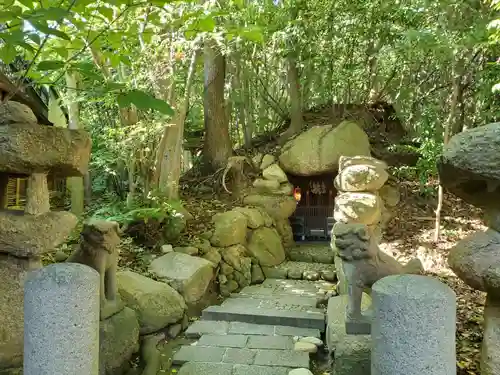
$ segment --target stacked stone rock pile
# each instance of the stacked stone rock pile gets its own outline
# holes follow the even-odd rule
[[[486,224],[489,228],[485,231],[477,232],[458,242],[450,251],[448,263],[454,272],[467,284],[473,288],[487,293],[484,315],[484,334],[481,359],[481,375],[492,375],[500,373],[500,191],[500,160],[498,156],[500,148],[500,123],[494,123],[468,130],[453,136],[445,147],[438,164],[440,180],[444,187],[449,191],[468,202],[484,210]]]
[[[66,212],[50,212],[49,193],[47,183],[47,173],[55,173],[59,176],[80,176],[86,172],[90,154],[91,140],[85,132],[38,125],[34,114],[28,107],[16,102],[9,101],[0,104],[0,176],[0,202],[3,206],[9,174],[28,175],[27,198],[24,212],[0,211],[0,369],[20,367],[22,363],[23,341],[23,287],[25,276],[28,271],[41,268],[40,256],[50,251],[63,242],[74,228],[78,220],[73,214]]]
[[[385,163],[369,156],[355,156],[351,157],[341,156],[339,162],[339,172],[335,180],[335,186],[339,192],[335,199],[334,218],[337,223],[356,224],[362,224],[367,226],[369,234],[375,238],[376,242],[380,242],[382,229],[391,218],[390,209],[399,203],[399,192],[391,186],[385,185],[389,177]],[[346,291],[341,259],[336,255],[335,260],[337,276],[340,283],[338,292],[345,295]],[[332,237],[332,245],[334,240]]]
[[[243,199],[243,203],[248,206],[259,207],[273,219],[275,228],[278,232],[286,249],[294,244],[292,229],[289,223],[288,218],[295,212],[296,206],[295,200],[292,196],[293,190],[293,185],[289,182],[286,174],[278,164],[274,156],[270,154],[257,154],[252,160],[255,166],[260,170],[261,176],[253,181],[253,189]]]

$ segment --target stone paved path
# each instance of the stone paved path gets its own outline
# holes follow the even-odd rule
[[[186,332],[187,337],[199,339],[194,345],[184,346],[173,356],[173,365],[182,365],[178,375],[287,375],[292,368],[310,368],[309,354],[293,350],[295,336],[319,338],[325,330],[325,309],[321,306],[327,299],[334,287],[332,283],[321,281],[266,279],[263,284],[244,287],[239,294],[234,294],[219,306],[210,306],[203,311],[201,319],[189,327]]]

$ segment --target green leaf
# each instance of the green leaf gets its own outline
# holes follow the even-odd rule
[[[41,44],[41,40],[39,35],[35,33],[31,33],[26,36],[36,44],[39,45]]]
[[[195,22],[195,28],[200,31],[211,32],[213,31],[216,25],[215,21],[211,15],[210,15],[203,18],[199,19]]]
[[[33,53],[35,52],[35,48],[32,47],[32,46],[25,42],[20,42],[16,44],[18,45],[17,46],[21,47],[26,50]]]
[[[45,60],[47,61],[42,61],[37,65],[37,69],[40,70],[44,71],[57,70],[62,68],[66,65],[64,61],[56,60]]]
[[[120,93],[117,97],[117,101],[120,108],[125,108],[131,105],[131,101],[128,95],[128,93]]]
[[[20,3],[30,9],[34,9],[33,8],[34,1],[32,0],[16,0]]]
[[[64,59],[67,59],[68,57],[68,49],[66,48],[60,47],[57,47],[53,48],[54,51],[55,52]]]
[[[14,45],[10,44],[4,44],[0,49],[0,60],[2,60],[4,64],[8,64],[12,63],[15,59],[17,55],[16,49],[15,49]]]
[[[32,25],[39,31],[45,34],[49,35],[53,35],[69,41],[72,39],[65,33],[59,30],[51,28],[45,23],[41,22],[32,22]]]
[[[244,7],[244,0],[233,0],[234,3],[239,9],[243,9]]]
[[[10,5],[9,10],[15,17],[18,17],[22,15],[23,11],[24,10],[20,7],[18,6],[11,6]]]
[[[48,8],[37,9],[34,11],[29,13],[25,13],[22,17],[29,21],[41,20],[48,21],[59,21],[63,19],[69,15],[68,9],[53,7]]]
[[[24,40],[25,34],[23,31],[19,30],[13,30],[8,32],[0,33],[0,38],[4,40],[9,43],[16,43],[23,42]]]
[[[241,30],[240,34],[242,38],[258,43],[263,43],[264,41],[264,37],[262,31],[257,27],[254,27],[242,30]]]
[[[113,18],[113,10],[110,8],[104,7],[101,7],[97,8],[97,10],[100,14],[108,20],[112,20]]]
[[[169,104],[162,100],[155,98],[147,93],[140,90],[132,90],[127,93],[122,93],[118,96],[117,100],[121,108],[126,107],[131,104],[135,105],[138,108],[144,110],[152,109],[167,115],[173,115],[174,111]]]
[[[11,11],[0,11],[0,22],[5,23],[3,22],[8,22],[14,20],[18,18],[18,15]]]

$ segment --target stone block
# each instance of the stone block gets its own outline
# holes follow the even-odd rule
[[[389,374],[400,375],[447,375],[456,373],[455,331],[456,315],[456,295],[448,286],[433,278],[419,275],[392,275],[384,278],[376,282],[372,288],[373,311],[371,371],[371,375],[385,375]]]
[[[247,347],[251,349],[264,349],[287,350],[292,350],[294,346],[292,337],[286,336],[271,336],[256,335],[248,337]]]
[[[233,368],[233,375],[287,375],[290,369],[285,367],[268,366],[248,365],[235,365]]]
[[[268,366],[286,367],[293,368],[309,368],[309,354],[302,352],[296,352],[292,350],[258,350],[254,362],[255,365]]]
[[[324,310],[316,307],[317,302],[315,297],[295,297],[297,301],[294,301],[294,297],[284,297],[277,297],[273,299],[269,298],[230,298],[224,301],[221,305],[227,307],[246,308],[251,310],[264,308],[265,309],[272,309],[293,311],[314,312],[323,313]]]
[[[187,362],[222,362],[222,359],[226,351],[226,348],[214,347],[205,347],[194,345],[190,346],[182,346],[173,356],[172,360],[173,365],[181,365]]]
[[[45,253],[52,251],[59,245],[64,242],[75,227],[78,220],[76,216],[69,212],[59,211],[61,212],[49,212],[39,215],[32,215],[4,212],[0,212],[0,253],[6,253],[11,254],[17,257],[37,257]]]
[[[198,340],[197,345],[202,346],[226,347],[233,348],[244,348],[247,344],[248,336],[244,335],[221,335],[205,334]]]
[[[216,321],[202,320],[198,320],[186,329],[185,334],[187,338],[198,338],[205,334],[210,334],[223,335],[228,333],[229,323],[225,321]],[[236,333],[241,333],[239,332],[233,332]]]
[[[365,375],[370,374],[371,342],[370,336],[359,336],[345,335],[340,342],[336,345],[334,357],[333,372],[334,375]]]
[[[326,344],[330,352],[334,351],[339,343],[347,336],[345,324],[346,322],[346,318],[345,314],[348,301],[348,296],[346,295],[331,297],[328,302],[326,322],[327,320],[326,339]],[[362,299],[362,309],[364,310],[371,306],[371,297],[364,293]]]
[[[324,281],[313,282],[304,280],[289,280],[267,279],[262,284],[246,287],[241,290],[239,294],[241,296],[260,296],[269,296],[273,298],[277,296],[295,296],[316,297],[320,300],[324,298],[329,292],[335,289],[335,284]]]
[[[222,360],[224,363],[241,364],[253,364],[256,353],[256,350],[237,348],[228,348],[225,353]]]
[[[5,254],[0,254],[0,369],[22,366],[23,348],[23,287],[26,276],[29,271],[39,269],[42,267],[41,261],[34,259],[24,259],[18,258]]]
[[[11,173],[29,174],[36,173],[51,173],[67,177],[84,175],[87,171],[90,157],[91,141],[87,132],[80,130],[73,130],[35,124],[16,124],[6,125],[0,122],[0,139],[2,139],[2,152],[0,156],[0,170]]]
[[[275,326],[275,335],[290,336],[308,337],[308,336],[320,338],[320,331],[317,329],[302,328],[298,327],[282,326]]]
[[[259,335],[274,335],[275,326],[271,325],[264,325],[254,324],[242,322],[229,322],[229,329],[228,333],[231,334]]]
[[[191,362],[183,365],[177,374],[180,375],[232,375],[233,369],[233,365],[231,364],[215,363]]]
[[[101,375],[114,375],[123,374],[130,367],[129,362],[133,354],[139,350],[139,323],[135,311],[126,306],[122,311],[105,320],[100,322],[100,343],[99,347],[100,363],[99,370]]]
[[[24,374],[29,375],[53,374],[64,375],[98,375],[99,364],[99,274],[91,268],[82,264],[70,263],[51,264],[40,270],[30,272],[25,280],[24,301]],[[68,349],[72,355],[68,361]]]
[[[324,314],[319,312],[307,312],[260,308],[252,310],[236,306],[227,307],[225,306],[211,306],[202,311],[202,319],[207,320],[216,320],[237,321],[258,324],[266,324],[292,326],[303,328],[314,328],[324,332],[325,326]]]
[[[186,303],[193,304],[201,300],[204,296],[213,278],[213,267],[211,262],[205,259],[181,253],[172,252],[155,259],[150,265],[149,270],[159,278],[166,281],[184,297]]]

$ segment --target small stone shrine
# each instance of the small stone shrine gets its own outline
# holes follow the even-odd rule
[[[484,315],[484,334],[481,358],[481,375],[495,375],[500,374],[500,160],[499,156],[500,146],[500,123],[494,123],[465,131],[452,137],[446,146],[438,163],[438,168],[441,182],[445,189],[466,201],[484,210],[486,224],[489,228],[485,231],[479,231],[458,242],[450,251],[448,262],[452,270],[467,284],[473,288],[487,293]]]
[[[52,173],[62,177],[81,176],[86,172],[90,156],[91,140],[87,132],[39,125],[33,112],[26,106],[17,102],[7,101],[0,104],[0,197],[0,203],[4,201],[7,177],[11,175],[28,176],[27,199],[24,212],[5,210],[2,204],[0,215],[0,370],[21,367],[23,348],[23,286],[26,273],[42,267],[41,256],[64,242],[77,223],[77,218],[69,212],[51,212],[50,207],[47,174]]]

